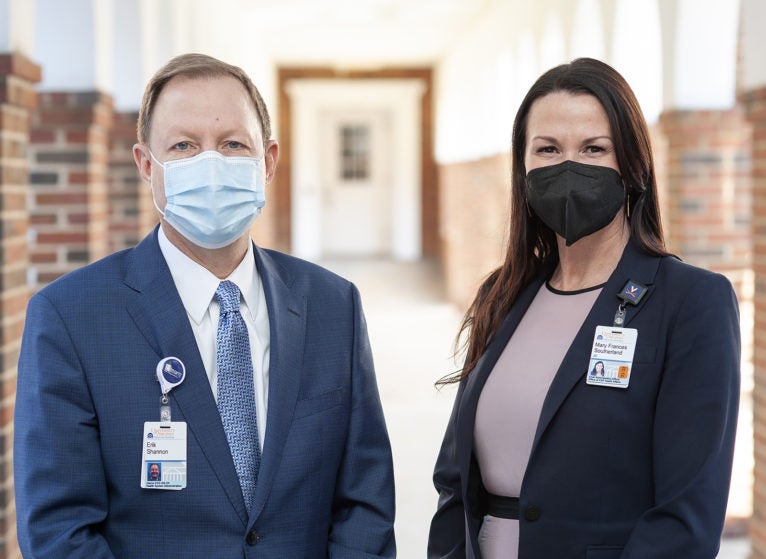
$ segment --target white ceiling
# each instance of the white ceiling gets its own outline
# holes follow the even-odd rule
[[[427,65],[436,61],[487,6],[492,0],[241,0],[240,16],[257,36],[259,44],[276,64],[325,65],[343,67],[387,65]]]

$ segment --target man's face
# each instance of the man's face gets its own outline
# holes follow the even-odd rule
[[[276,167],[277,151],[276,142],[271,141],[264,147],[260,123],[254,106],[244,86],[233,76],[192,79],[184,77],[173,78],[167,83],[157,99],[152,116],[148,146],[138,145],[134,146],[134,154],[143,178],[153,186],[156,203],[163,211],[166,203],[162,168],[149,157],[149,148],[157,160],[161,162],[192,157],[206,151],[214,150],[226,156],[264,157],[264,185],[271,181]]]
[[[151,479],[159,479],[160,472],[159,467],[157,464],[154,464],[150,465],[150,475]]]

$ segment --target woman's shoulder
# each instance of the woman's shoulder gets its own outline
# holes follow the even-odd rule
[[[697,292],[712,299],[718,296],[726,294],[728,296],[734,292],[731,280],[723,273],[697,266],[684,261],[676,256],[670,255],[661,257],[656,280],[656,285],[665,285],[680,294],[685,293]]]
[[[700,280],[707,279],[711,281],[722,280],[728,280],[724,274],[686,262],[680,257],[672,254],[660,257],[659,273],[679,278],[684,278],[690,280]]]

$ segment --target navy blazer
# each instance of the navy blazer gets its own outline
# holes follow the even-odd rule
[[[359,295],[353,284],[312,264],[272,251],[255,248],[256,264],[263,283],[270,324],[270,361],[267,427],[254,503],[248,516],[224,430],[183,304],[159,247],[156,230],[139,244],[63,277],[37,293],[29,303],[19,365],[15,423],[15,481],[19,543],[26,559],[56,557],[75,559],[170,557],[195,558],[365,558],[394,557],[394,498],[392,462]],[[153,375],[159,359],[176,355],[187,367],[187,379],[169,394],[173,420],[188,422],[187,488],[177,491],[141,489],[140,478],[144,421],[159,421],[160,388]]]
[[[630,243],[570,346],[552,382],[543,405],[520,494],[520,559],[584,558],[591,559],[713,559],[717,554],[725,513],[731,472],[739,397],[740,332],[737,301],[727,278],[683,263],[672,257],[649,256]],[[524,289],[474,370],[461,382],[434,473],[434,483],[440,495],[438,509],[431,523],[428,558],[481,558],[477,538],[486,510],[486,494],[473,450],[474,423],[478,401],[484,383],[545,278],[544,273]],[[596,325],[611,325],[620,302],[617,295],[629,278],[650,288],[637,307],[628,306],[625,326],[639,330],[629,388],[621,389],[585,384]]]

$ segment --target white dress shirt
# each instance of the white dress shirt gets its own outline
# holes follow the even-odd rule
[[[174,282],[188,316],[213,394],[217,402],[216,338],[220,308],[215,293],[221,280],[205,268],[187,256],[171,243],[160,226],[158,236],[160,248],[170,270]],[[266,427],[268,396],[270,337],[269,321],[263,286],[256,266],[252,244],[248,242],[248,249],[242,261],[226,279],[236,284],[241,292],[240,311],[248,330],[254,375],[255,400],[260,443],[263,450]]]

